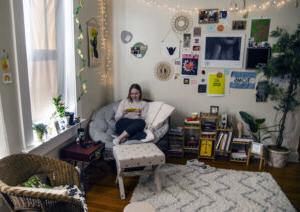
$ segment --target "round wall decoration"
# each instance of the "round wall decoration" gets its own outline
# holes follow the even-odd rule
[[[133,36],[131,32],[124,30],[121,32],[121,38],[122,42],[126,44],[130,42],[132,40]]]
[[[162,81],[166,81],[170,79],[172,76],[173,72],[172,67],[169,63],[165,62],[160,62],[156,65],[155,70],[155,77],[160,80]]]
[[[191,27],[192,27],[193,21],[192,17],[187,13],[182,13],[182,12],[180,13],[176,13],[173,17],[171,21],[172,28],[174,32],[179,33],[184,33],[190,31]]]

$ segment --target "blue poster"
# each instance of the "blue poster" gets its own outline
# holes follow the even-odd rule
[[[237,71],[232,71],[231,75],[230,88],[239,89],[255,89],[256,76],[256,72]]]

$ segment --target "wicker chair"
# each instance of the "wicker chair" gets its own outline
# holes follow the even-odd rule
[[[24,190],[15,187],[19,185],[35,174],[46,174],[52,186],[69,185],[76,185],[79,187],[80,183],[79,179],[79,175],[76,169],[71,165],[62,161],[42,156],[27,154],[16,154],[7,157],[0,160],[0,192],[6,202],[12,211],[40,211],[44,212],[53,211],[70,211],[75,212],[80,211],[80,212],[84,211],[80,201],[74,198],[65,195],[57,194],[52,194],[41,192]]]

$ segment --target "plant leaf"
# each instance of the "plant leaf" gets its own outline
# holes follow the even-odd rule
[[[256,133],[258,131],[258,127],[255,122],[255,120],[249,113],[242,111],[239,112],[239,113],[242,119],[245,123],[249,125],[251,132]]]

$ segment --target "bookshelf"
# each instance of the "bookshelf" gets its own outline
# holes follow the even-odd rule
[[[170,130],[168,133],[168,156],[175,157],[183,157],[184,155],[184,132],[182,127],[179,127],[171,129]]]
[[[200,122],[199,118],[194,119],[188,118],[186,118],[184,122],[184,128],[183,126],[184,134],[184,147],[183,145],[184,152],[194,153],[198,153],[199,144],[200,130]]]
[[[217,128],[219,119],[219,115],[213,115],[209,113],[200,113],[200,118],[201,122],[200,125],[201,131],[200,135],[199,144],[198,154],[199,158],[210,159],[214,159],[215,157],[215,144],[217,133]]]
[[[233,138],[231,146],[230,161],[244,163],[249,164],[250,155],[251,145],[253,141],[253,139],[249,138]]]
[[[220,128],[218,128],[217,131],[217,136],[215,146],[215,154],[216,156],[220,156],[229,157],[231,152],[231,145],[233,134],[233,129],[229,128],[224,128],[226,129]]]

